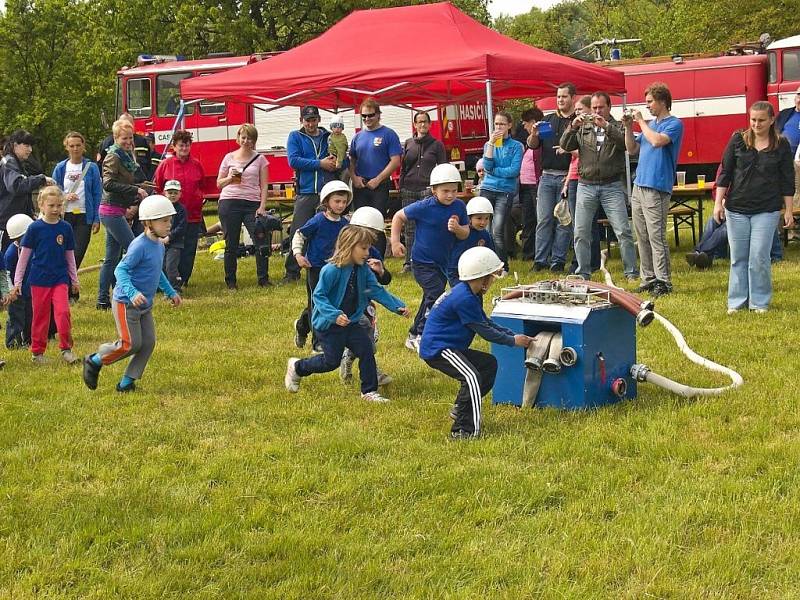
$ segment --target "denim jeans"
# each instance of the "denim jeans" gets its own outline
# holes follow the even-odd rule
[[[506,246],[506,220],[509,218],[515,196],[514,192],[500,192],[492,190],[482,189],[482,195],[488,199],[492,204],[494,211],[492,218],[492,237],[495,245],[495,249],[498,256],[504,263],[505,269],[508,270],[508,249]]]
[[[593,184],[579,183],[577,190],[575,225],[575,248],[578,264],[577,274],[589,280],[592,271],[591,254],[592,231],[598,207],[602,206],[619,242],[624,272],[627,277],[636,277],[638,272],[636,252],[626,206],[624,188],[621,180],[610,183],[602,184]]]
[[[411,251],[413,247],[415,238],[415,220],[407,220],[403,231],[405,239],[404,244],[407,250],[404,261],[404,265],[410,266],[412,262],[411,257]],[[405,189],[401,189],[400,194],[402,210],[411,204],[430,195],[429,189],[421,191],[414,191]]]
[[[544,173],[539,183],[537,199],[537,221],[535,241],[535,253],[534,262],[541,265],[566,264],[568,252],[572,244],[573,230],[573,224],[562,226],[553,215],[554,209],[560,198],[565,176]]]
[[[237,268],[238,252],[242,225],[244,225],[251,237],[257,245],[255,231],[255,213],[260,203],[241,199],[226,199],[219,202],[219,217],[224,229],[226,245],[224,255],[225,284],[236,284],[237,278]],[[255,254],[256,270],[259,283],[269,280],[267,255],[257,246]]]
[[[770,250],[780,216],[779,211],[753,214],[744,214],[725,210],[731,259],[727,305],[729,309],[738,309],[748,307],[752,309],[768,307],[772,296],[772,288]]]
[[[122,256],[123,252],[127,249],[134,237],[132,230],[124,216],[101,216],[100,220],[105,229],[105,257],[99,275],[99,286],[97,300],[97,304],[110,304],[110,290],[115,283],[114,271]]]

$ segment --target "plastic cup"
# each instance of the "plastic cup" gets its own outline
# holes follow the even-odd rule
[[[675,174],[677,175],[677,187],[682,188],[684,188],[686,183],[686,172],[684,171],[679,171]]]
[[[286,186],[285,190],[285,194],[287,199],[293,199],[295,190],[294,191],[294,186]]]
[[[540,139],[547,139],[553,137],[554,132],[550,123],[546,121],[541,121],[536,123],[536,125],[539,135]]]
[[[494,146],[498,148],[501,148],[503,145],[503,139],[501,138],[499,138],[494,141]]]
[[[697,178],[697,185],[698,189],[704,189],[706,184],[706,176],[704,175],[698,175]]]

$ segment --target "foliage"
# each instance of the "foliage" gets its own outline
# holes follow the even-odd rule
[[[252,258],[239,261],[239,293],[224,291],[222,265],[201,252],[184,307],[172,310],[161,300],[154,309],[159,343],[136,393],[123,395],[112,390],[125,366],[103,367],[98,390],[90,393],[80,381],[80,369],[58,363],[34,369],[26,352],[1,352],[8,364],[0,376],[0,598],[196,598],[333,599],[402,598],[787,598],[797,597],[800,482],[798,387],[790,368],[794,325],[799,308],[800,250],[792,243],[785,262],[774,267],[776,299],[769,314],[725,316],[726,261],[705,272],[692,271],[674,254],[675,293],[658,300],[658,309],[680,327],[693,349],[742,373],[746,386],[723,396],[688,401],[643,383],[636,400],[590,412],[521,411],[484,400],[484,439],[456,444],[445,439],[456,385],[402,347],[408,322],[380,309],[379,364],[396,379],[386,390],[389,405],[362,403],[355,383],[344,387],[335,372],[304,380],[297,395],[282,389],[286,358],[309,353],[292,345],[292,324],[306,298],[302,284],[257,289]],[[694,385],[718,385],[726,379],[689,364],[657,324],[638,330],[638,357],[656,371]],[[87,353],[114,336],[113,316],[93,309],[97,272],[82,276],[82,299],[72,310],[77,352]],[[392,291],[416,305],[420,289],[392,258]],[[93,238],[86,265],[100,259],[104,238]],[[511,262],[524,283],[533,280],[526,263]],[[272,277],[282,276],[282,260],[271,259]],[[619,279],[622,267],[615,253],[610,267]],[[46,355],[57,358],[52,341]]]

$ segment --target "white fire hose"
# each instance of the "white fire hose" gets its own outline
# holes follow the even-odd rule
[[[735,371],[701,356],[692,350],[679,330],[669,321],[656,311],[654,316],[658,322],[662,324],[673,337],[679,348],[690,361],[709,370],[725,374],[732,380],[728,386],[713,388],[699,388],[685,385],[653,372],[645,364],[636,364],[631,367],[631,376],[637,380],[652,383],[679,395],[689,398],[699,396],[705,396],[718,395],[743,385],[743,378]],[[604,249],[601,253],[601,264],[600,269],[608,285],[614,286],[613,280],[605,265],[608,253]]]

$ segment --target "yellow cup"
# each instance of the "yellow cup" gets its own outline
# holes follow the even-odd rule
[[[500,148],[503,146],[503,139],[501,138],[497,139],[496,139],[494,143],[495,147]]]
[[[287,199],[293,199],[294,197],[294,193],[295,191],[293,186],[286,186],[285,193]]]
[[[705,189],[706,179],[705,175],[698,175],[697,178],[697,183],[698,189]]]

